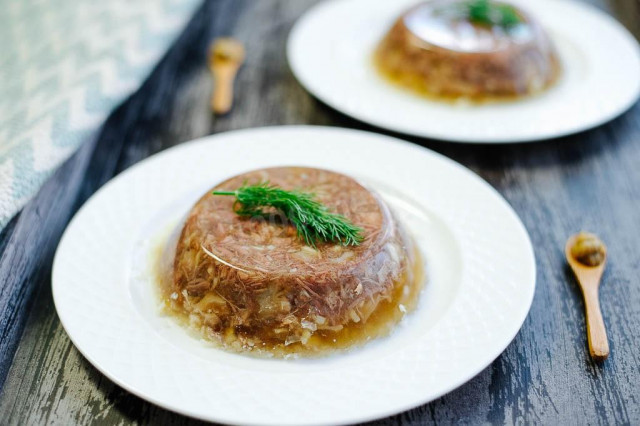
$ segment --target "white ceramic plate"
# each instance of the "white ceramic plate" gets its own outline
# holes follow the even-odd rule
[[[532,141],[562,136],[591,128],[615,118],[635,103],[640,93],[640,50],[636,41],[620,24],[607,15],[587,5],[565,0],[509,0],[520,5],[543,23],[558,49],[564,72],[558,84],[542,95],[515,102],[487,105],[453,105],[431,101],[390,84],[378,75],[372,65],[371,56],[376,45],[397,17],[418,0],[329,0],[314,7],[297,22],[290,35],[288,45],[288,59],[294,74],[305,88],[324,103],[361,121],[402,133],[451,141],[477,143],[500,143]]]
[[[228,423],[275,425],[352,423],[390,415],[433,400],[467,381],[491,363],[513,339],[528,313],[535,287],[535,262],[528,234],[513,210],[495,190],[467,169],[438,154],[400,140],[364,132],[326,127],[294,126],[245,130],[222,134],[183,144],[154,156],[120,174],[101,189],[79,211],[64,234],[55,257],[52,282],[54,299],[59,318],[74,344],[91,363],[113,381],[134,394],[170,410],[206,420]],[[381,193],[406,222],[424,253],[429,278],[417,309],[387,338],[379,339],[350,352],[320,359],[274,360],[253,358],[218,350],[187,334],[178,324],[158,312],[147,260],[154,245],[208,188],[230,176],[252,169],[278,165],[302,165],[332,169],[358,178]]]

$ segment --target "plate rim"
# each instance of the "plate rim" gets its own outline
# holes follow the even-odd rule
[[[95,368],[120,387],[133,394],[160,407],[192,418],[229,424],[237,424],[238,420],[230,416],[206,416],[178,406],[168,404],[140,390],[130,380],[122,379],[105,368],[89,353],[77,341],[69,331],[67,314],[59,311],[59,283],[60,254],[68,243],[70,231],[88,210],[92,208],[91,202],[118,182],[127,179],[129,175],[144,167],[148,160],[174,155],[179,150],[188,149],[194,144],[224,143],[216,140],[231,135],[250,134],[254,132],[289,131],[312,131],[359,134],[364,137],[378,138],[386,142],[402,145],[413,150],[425,152],[452,167],[462,171],[465,175],[479,183],[492,193],[492,197],[504,207],[521,231],[531,266],[531,275],[528,279],[526,302],[520,312],[522,317],[513,322],[518,324],[511,335],[504,339],[504,344],[497,345],[496,350],[485,354],[486,361],[482,361],[476,371],[466,374],[459,380],[450,382],[449,386],[435,395],[431,394],[427,396],[408,399],[406,404],[384,411],[355,416],[330,422],[305,420],[304,424],[312,425],[331,424],[347,424],[378,419],[397,414],[435,400],[468,382],[489,366],[513,341],[521,329],[529,314],[535,294],[537,271],[537,265],[534,248],[529,234],[521,219],[505,198],[490,184],[468,168],[444,155],[407,141],[397,138],[366,131],[340,127],[313,125],[288,125],[282,126],[268,126],[227,131],[199,138],[171,147],[142,160],[123,171],[110,180],[87,199],[74,215],[64,232],[54,256],[51,277],[51,282],[54,305],[62,326],[75,347],[91,364]],[[261,425],[279,423],[267,421],[254,423],[242,421],[242,423]]]
[[[391,131],[403,136],[408,136],[424,138],[446,143],[489,145],[500,145],[532,143],[555,140],[589,131],[601,126],[625,114],[640,100],[640,84],[636,84],[635,91],[625,102],[620,104],[616,109],[590,122],[575,125],[570,128],[560,131],[550,130],[530,136],[515,136],[505,135],[491,138],[483,136],[479,137],[467,136],[460,138],[456,136],[449,136],[441,132],[423,131],[414,131],[403,126],[390,123],[380,123],[362,113],[354,113],[343,107],[336,101],[321,91],[315,89],[311,80],[301,72],[296,62],[293,44],[304,28],[305,20],[321,9],[328,8],[340,2],[340,0],[326,0],[310,7],[296,20],[289,33],[286,44],[286,57],[289,68],[295,78],[305,91],[318,100],[332,109],[361,123],[372,126],[376,130]],[[593,5],[572,0],[554,0],[554,2],[566,4],[597,16],[613,25],[620,36],[625,38],[635,46],[635,55],[640,65],[640,42],[617,20],[612,16],[602,11]],[[533,4],[526,4],[529,9],[539,7]]]

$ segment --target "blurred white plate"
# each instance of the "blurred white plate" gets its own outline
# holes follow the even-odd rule
[[[304,87],[320,100],[338,111],[375,126],[407,134],[458,142],[483,143],[503,143],[533,141],[561,136],[585,130],[607,122],[624,112],[634,104],[640,93],[640,50],[635,39],[614,19],[590,6],[567,0],[512,0],[540,20],[557,46],[564,71],[559,83],[542,95],[514,102],[483,105],[453,105],[432,101],[391,84],[378,75],[372,64],[371,58],[374,48],[397,17],[418,0],[329,0],[316,5],[298,21],[291,32],[288,43],[288,59],[294,74]]]
[[[490,364],[514,338],[529,311],[535,287],[535,262],[528,234],[515,213],[496,191],[470,171],[443,156],[400,140],[369,133],[334,128],[294,126],[245,130],[221,134],[178,146],[139,163],[110,181],[81,208],[64,233],[54,261],[52,282],[55,305],[63,326],[78,349],[98,369],[121,387],[162,407],[197,418],[226,423],[275,425],[352,423],[390,415],[432,400],[461,385]],[[165,234],[206,190],[226,178],[247,170],[278,165],[301,165],[332,169],[359,178],[381,192],[405,221],[425,256],[428,281],[417,308],[390,336],[370,342],[362,348],[320,359],[282,360],[259,359],[221,351],[187,334],[177,323],[159,313],[153,293],[153,279],[145,265],[158,235]]]

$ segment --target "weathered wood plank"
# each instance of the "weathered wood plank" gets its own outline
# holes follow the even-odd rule
[[[404,138],[444,154],[468,166],[499,190],[521,216],[536,248],[538,283],[531,313],[512,345],[490,366],[463,387],[425,406],[376,422],[380,424],[482,423],[605,424],[640,424],[640,403],[637,389],[640,382],[640,286],[636,285],[640,254],[636,249],[640,226],[640,105],[636,105],[631,111],[603,127],[574,136],[532,145],[496,146],[453,145],[424,139]],[[56,175],[15,221],[0,236],[0,334],[0,382],[17,347],[0,399],[0,417],[2,424],[193,424],[198,423],[159,408],[125,392],[101,375],[77,352],[62,329],[53,308],[50,287],[51,258],[60,235],[71,214],[108,179],[143,158],[182,141],[220,131],[266,125],[301,123],[334,125],[381,131],[348,118],[315,100],[300,87],[286,65],[285,40],[292,23],[316,0],[287,1],[283,0],[222,0],[207,2],[144,86],[112,115],[95,143],[86,145]],[[567,236],[583,227],[598,232],[608,243],[611,260],[600,295],[612,350],[611,357],[602,367],[591,362],[586,346],[583,306],[578,289],[564,263],[562,249]],[[206,46],[211,37],[231,34],[247,42],[248,61],[238,77],[237,103],[231,115],[214,119],[207,109],[211,81],[205,64]],[[640,26],[637,2],[611,1],[612,8],[633,31]],[[607,10],[606,2],[591,0],[597,6]]]

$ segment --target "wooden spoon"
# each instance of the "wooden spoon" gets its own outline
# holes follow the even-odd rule
[[[230,111],[233,101],[233,85],[238,70],[244,61],[245,55],[245,51],[241,42],[231,38],[218,38],[212,43],[209,49],[209,67],[212,73],[214,80],[214,90],[211,99],[211,107],[214,113],[219,114],[224,114]]]
[[[598,292],[601,279],[606,263],[606,247],[594,234],[580,233],[569,238],[566,244],[565,251],[566,258],[576,277],[581,288],[585,303],[588,341],[591,357],[597,361],[603,361],[609,356],[609,348],[605,326],[600,308]],[[581,257],[580,249],[585,250],[586,247],[592,250],[597,247],[598,252],[583,252]],[[590,238],[585,245],[585,238]]]

